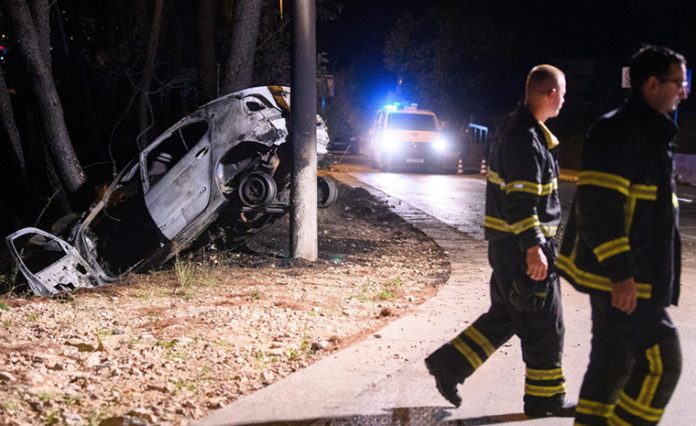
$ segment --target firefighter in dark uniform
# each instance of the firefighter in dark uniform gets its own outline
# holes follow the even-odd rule
[[[681,351],[676,330],[665,308],[678,302],[680,275],[680,244],[678,228],[678,206],[672,158],[677,127],[668,114],[673,112],[680,100],[686,98],[685,62],[682,56],[664,47],[645,46],[634,55],[630,69],[632,90],[624,106],[602,117],[590,130],[584,149],[576,194],[557,265],[560,274],[581,292],[589,293],[592,313],[592,346],[589,365],[581,388],[576,417],[577,425],[653,425],[659,422],[676,385],[681,369]]]
[[[558,191],[557,139],[543,123],[548,119],[557,116],[563,104],[566,87],[564,74],[557,68],[549,65],[539,65],[531,70],[527,78],[524,103],[506,118],[491,148],[486,193],[485,236],[489,243],[488,258],[493,271],[490,281],[491,306],[488,311],[452,340],[446,343],[425,359],[426,366],[435,379],[437,388],[443,397],[458,407],[462,403],[456,388],[502,345],[515,335],[520,338],[526,370],[524,398],[524,411],[530,418],[572,414],[572,407],[565,402],[565,381],[561,367],[561,360],[564,331],[558,277],[551,269],[556,258],[553,237],[560,221],[560,206]]]

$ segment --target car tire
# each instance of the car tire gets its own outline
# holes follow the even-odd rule
[[[318,207],[323,209],[329,207],[336,201],[338,194],[338,188],[334,180],[327,176],[317,176],[317,197]]]

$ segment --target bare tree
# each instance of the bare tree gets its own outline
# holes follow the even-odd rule
[[[230,50],[227,57],[225,77],[223,87],[223,93],[229,93],[247,87],[251,84],[252,78],[255,51],[258,37],[262,6],[263,2],[259,0],[235,0],[234,18],[230,43]]]
[[[73,147],[66,127],[62,105],[55,86],[39,37],[39,33],[44,34],[43,30],[38,32],[35,23],[49,21],[41,17],[33,19],[29,8],[25,0],[3,0],[4,8],[15,33],[18,46],[18,52],[30,79],[37,103],[39,112],[41,126],[54,162],[55,162],[61,181],[68,194],[75,195],[85,186],[86,176],[79,162]],[[47,12],[49,8],[39,8]]]
[[[143,75],[138,89],[141,93],[138,110],[139,116],[139,127],[138,144],[141,150],[147,142],[147,132],[152,123],[151,106],[149,100],[149,94],[151,87],[154,73],[155,61],[161,30],[164,0],[155,0],[155,4],[145,57],[145,63],[143,71]]]
[[[26,163],[20,137],[19,131],[17,127],[12,108],[11,101],[4,76],[4,72],[0,62],[0,135],[4,139],[8,140],[21,174],[22,180],[26,187],[27,179]]]
[[[44,62],[48,70],[49,74],[52,74],[52,64],[50,46],[51,27],[50,26],[50,6],[47,0],[29,0],[29,5],[35,28],[37,33],[39,44]]]
[[[204,102],[209,100],[217,96],[217,80],[215,66],[215,16],[216,0],[199,0],[198,17],[198,45],[199,81],[199,99]]]

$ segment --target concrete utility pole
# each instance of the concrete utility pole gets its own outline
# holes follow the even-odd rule
[[[317,216],[316,101],[317,97],[316,86],[316,11],[315,0],[294,0],[292,39],[291,117],[293,152],[293,169],[291,193],[290,238],[290,249],[292,258],[301,258],[315,262],[318,257]]]

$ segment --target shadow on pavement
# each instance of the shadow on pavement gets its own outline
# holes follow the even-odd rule
[[[529,420],[523,413],[512,413],[461,419],[446,419],[453,414],[445,407],[405,407],[386,410],[384,415],[359,415],[329,418],[322,418],[288,421],[279,421],[259,423],[252,423],[256,426],[346,426],[350,425],[373,426],[385,426],[389,425],[410,426],[433,425],[433,424],[466,426],[487,425]]]

